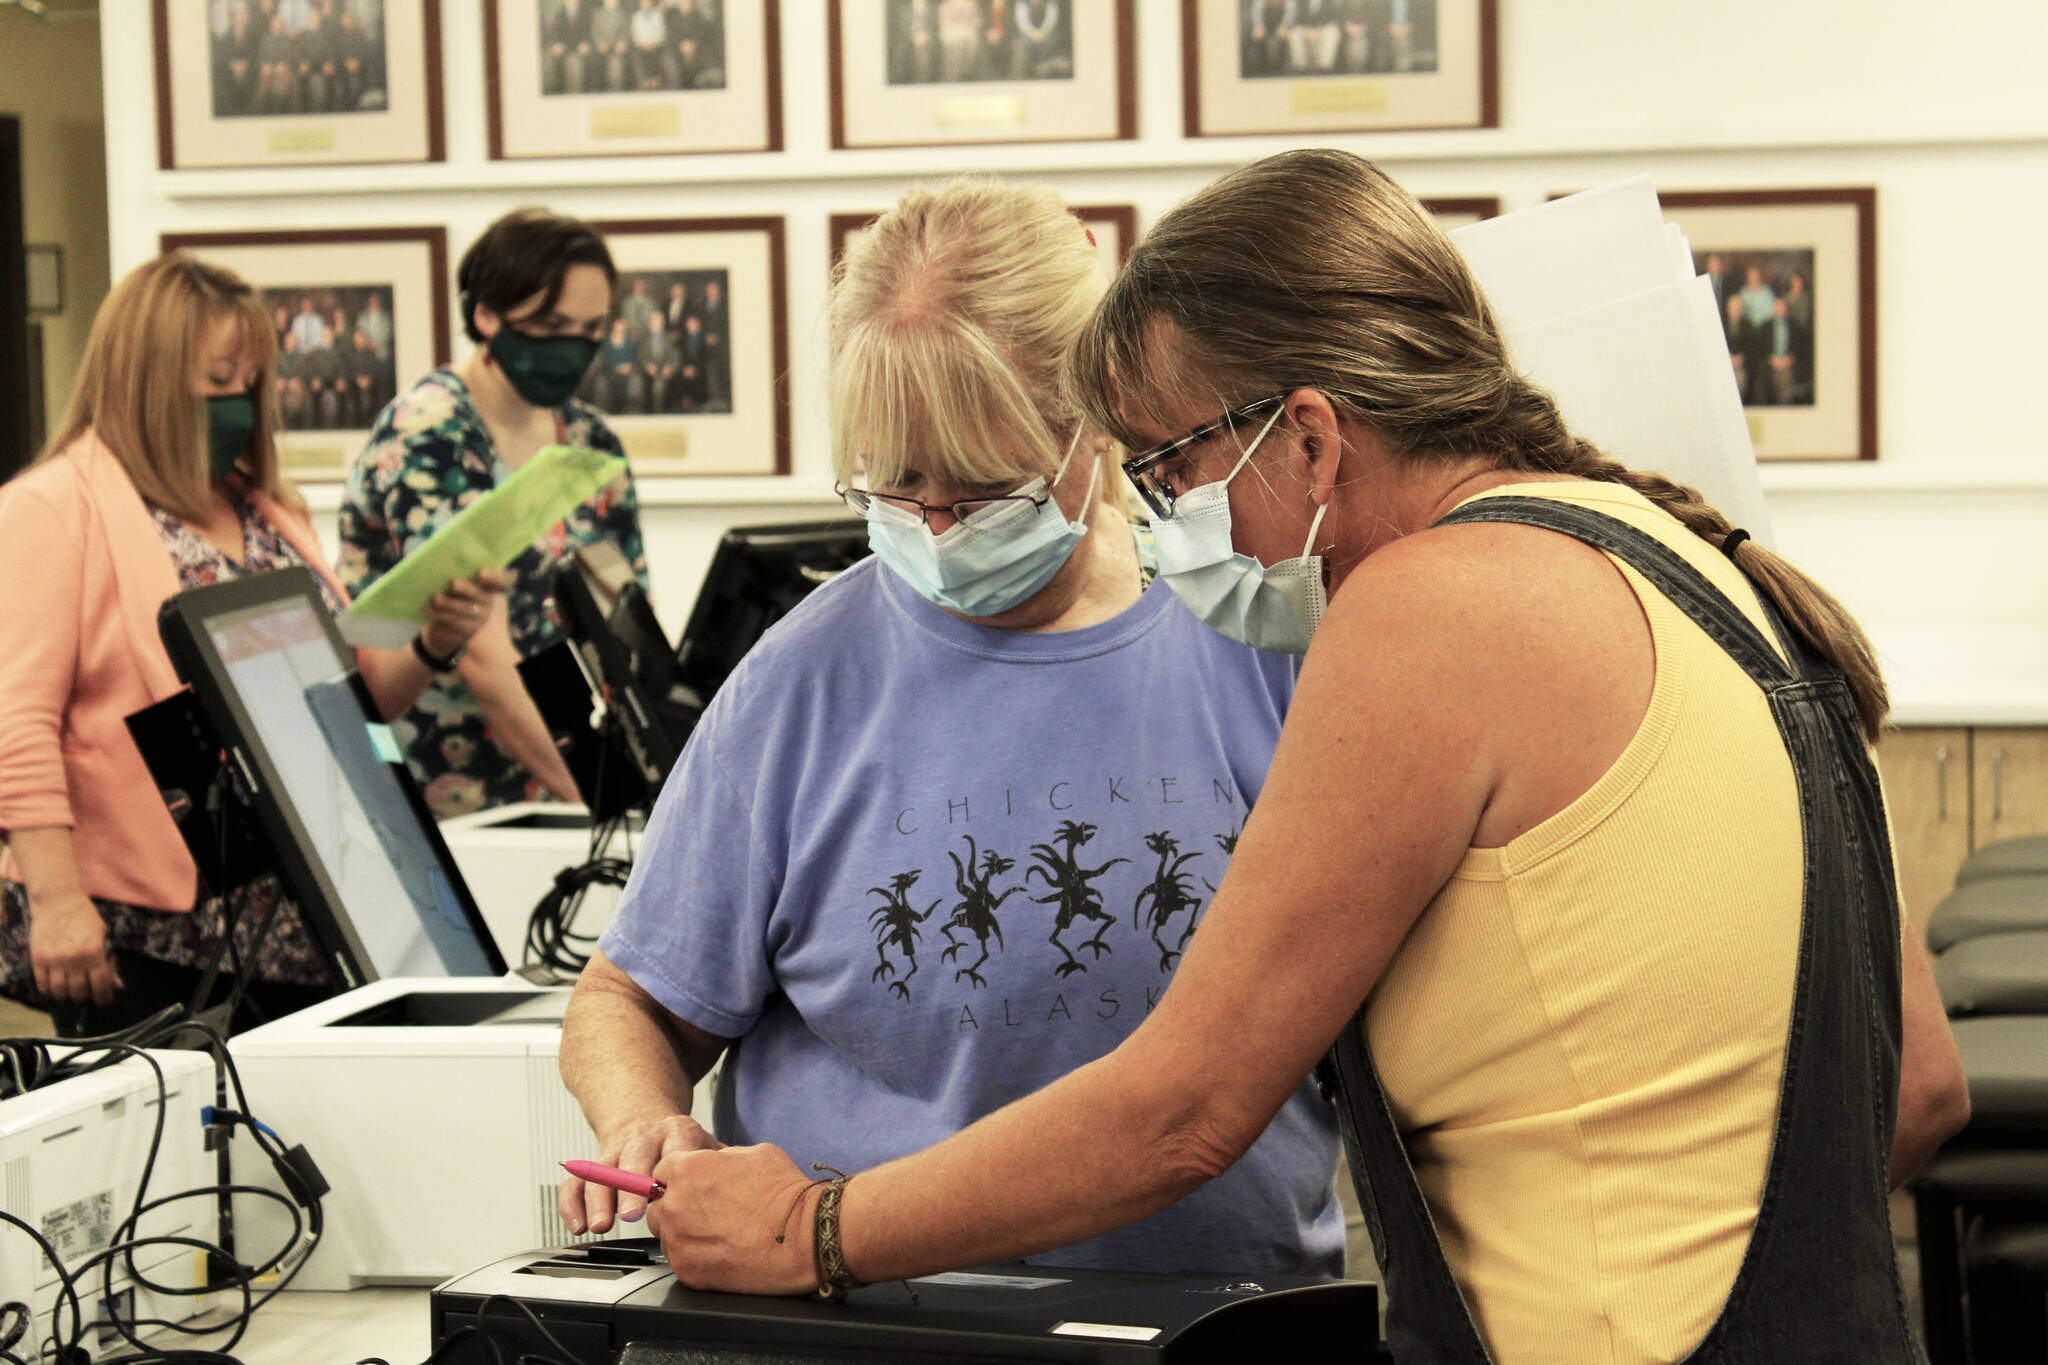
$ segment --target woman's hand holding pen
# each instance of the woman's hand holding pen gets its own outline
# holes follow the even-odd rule
[[[724,1146],[688,1115],[672,1115],[658,1119],[634,1122],[601,1137],[600,1163],[640,1175],[651,1175],[659,1162],[670,1154],[689,1151],[716,1150]],[[616,1221],[635,1222],[647,1212],[647,1199],[580,1179],[572,1175],[564,1178],[558,1188],[558,1212],[572,1235],[609,1232]]]
[[[677,1279],[692,1288],[761,1294],[795,1295],[815,1292],[820,1282],[814,1247],[816,1206],[825,1183],[807,1179],[779,1146],[763,1144],[706,1151],[678,1150],[665,1154],[652,1173],[665,1188],[648,1221]]]

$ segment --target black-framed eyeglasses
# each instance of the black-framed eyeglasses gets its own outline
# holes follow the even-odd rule
[[[1138,452],[1122,462],[1122,469],[1156,517],[1171,518],[1177,497],[1193,486],[1185,482],[1194,461],[1185,453],[1227,429],[1285,403],[1285,394],[1265,397],[1229,410],[1214,420],[1198,425],[1183,435]]]
[[[947,504],[930,504],[905,496],[879,493],[834,483],[835,493],[861,516],[905,526],[920,525],[929,526],[928,516],[935,512],[949,512],[958,522],[1007,504],[1028,504],[1034,508],[1043,507],[1052,497],[1050,490],[1036,494],[1021,493],[963,500]]]

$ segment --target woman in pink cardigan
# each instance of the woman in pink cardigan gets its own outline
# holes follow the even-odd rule
[[[197,899],[196,871],[125,727],[125,717],[181,689],[156,632],[158,607],[181,589],[301,564],[320,575],[331,611],[346,606],[299,498],[282,477],[272,435],[276,414],[270,373],[278,342],[253,289],[234,275],[176,252],[137,269],[114,289],[97,315],[64,423],[33,467],[0,489],[0,576],[9,604],[0,617],[0,993],[49,1010],[66,1037],[111,1031],[190,997],[235,907]],[[504,580],[494,572],[448,586],[411,650],[358,650],[358,666],[386,717],[404,711],[482,623]],[[295,910],[285,905],[252,964],[251,1001],[272,1016],[329,994],[325,971]],[[240,892],[239,947],[280,891],[268,878]]]

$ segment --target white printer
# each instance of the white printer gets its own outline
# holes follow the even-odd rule
[[[0,1207],[37,1229],[73,1272],[109,1245],[133,1210],[156,1128],[160,1099],[157,1071],[133,1055],[113,1065],[0,1101]],[[215,1073],[210,1055],[201,1052],[161,1050],[146,1054],[163,1070],[162,1136],[146,1191],[148,1201],[218,1183],[216,1164],[205,1148],[201,1109],[214,1103]],[[35,1359],[51,1332],[51,1312],[59,1300],[59,1277],[35,1242],[17,1228],[0,1223],[0,1301],[26,1300],[34,1316],[29,1332],[14,1350]],[[125,1257],[114,1257],[113,1306],[123,1321],[153,1318],[181,1323],[212,1305],[208,1297],[160,1294],[134,1284]],[[213,1244],[218,1230],[217,1200],[211,1195],[174,1201],[144,1215],[124,1240],[169,1235]],[[190,1246],[162,1242],[135,1251],[133,1264],[146,1280],[168,1288],[193,1289],[205,1284],[206,1253]],[[76,1284],[87,1325],[107,1317],[106,1277],[96,1265]],[[271,1241],[247,1244],[242,1260],[259,1247],[264,1258],[281,1249],[290,1221],[281,1214]],[[71,1316],[67,1300],[59,1321],[63,1339],[69,1340]]]
[[[365,1284],[434,1283],[520,1248],[574,1241],[556,1213],[555,1194],[563,1159],[597,1157],[596,1139],[559,1077],[560,1020],[570,992],[509,979],[387,977],[231,1039],[230,1046],[252,1103],[268,1123],[306,1145],[328,1183],[323,1241],[294,1282],[296,1289],[345,1289]],[[267,1199],[237,1200],[237,1226],[260,1247],[283,1233],[289,1217]],[[237,1179],[276,1186],[275,1173],[237,1167]],[[699,1086],[694,1109],[708,1120],[711,1079]]]

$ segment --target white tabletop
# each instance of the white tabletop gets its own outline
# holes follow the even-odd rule
[[[1894,722],[1901,725],[1940,725],[2029,726],[2048,725],[2048,628],[2017,626],[1921,626],[1876,626],[1870,631],[1891,693]]]
[[[247,1331],[230,1352],[245,1365],[350,1365],[367,1357],[378,1357],[392,1365],[420,1365],[430,1353],[429,1288],[407,1288],[367,1288],[346,1292],[286,1291],[255,1313]],[[151,1344],[217,1349],[226,1337],[186,1337],[166,1332],[156,1337]],[[189,1326],[226,1315],[216,1313]]]

